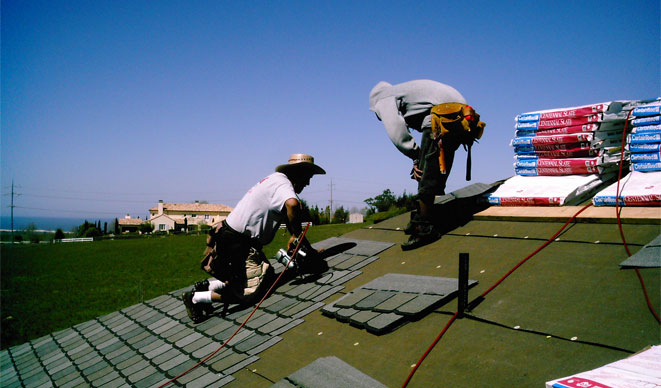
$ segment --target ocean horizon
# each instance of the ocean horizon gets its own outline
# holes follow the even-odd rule
[[[113,230],[115,218],[73,217],[46,217],[14,216],[13,224],[14,226],[14,230],[24,230],[33,223],[37,230],[55,231],[59,228],[66,232],[69,232],[81,225],[86,221],[93,223],[100,221],[102,229],[106,221],[108,224],[108,229]],[[11,230],[11,216],[0,216],[0,230]]]

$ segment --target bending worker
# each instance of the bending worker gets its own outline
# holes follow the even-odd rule
[[[292,154],[287,164],[277,166],[275,172],[261,180],[248,191],[233,210],[218,228],[212,230],[207,240],[207,247],[201,267],[216,279],[196,283],[191,292],[184,292],[182,296],[187,312],[192,321],[196,323],[201,321],[212,302],[226,302],[230,303],[253,304],[273,270],[262,251],[262,247],[272,241],[281,223],[285,222],[292,237],[289,241],[288,248],[293,250],[296,238],[302,235],[301,219],[302,211],[298,196],[309,183],[314,174],[325,174],[324,169],[315,164],[312,156],[304,154]],[[304,238],[301,244],[308,252],[315,253],[308,240]]]
[[[441,237],[441,232],[434,221],[433,210],[435,196],[444,194],[447,179],[451,170],[456,149],[461,143],[468,149],[468,158],[467,180],[470,180],[470,148],[475,140],[480,138],[485,126],[473,108],[467,105],[464,97],[454,87],[430,80],[414,80],[394,85],[381,81],[370,92],[370,110],[376,113],[377,117],[383,124],[389,137],[397,149],[413,161],[411,177],[418,181],[418,198],[419,212],[414,212],[410,223],[405,231],[411,235],[410,240],[401,245],[403,250],[413,249],[432,242]],[[411,134],[410,128],[423,133],[419,147]]]

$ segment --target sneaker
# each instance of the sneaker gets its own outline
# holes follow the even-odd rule
[[[193,296],[193,292],[184,292],[182,295],[182,299],[184,303],[187,313],[189,317],[194,323],[200,323],[203,319],[203,314],[202,307],[198,304],[194,304],[192,300]]]

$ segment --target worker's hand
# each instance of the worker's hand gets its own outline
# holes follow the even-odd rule
[[[420,181],[423,171],[418,168],[418,166],[417,162],[418,161],[414,162],[413,167],[410,174],[411,175],[411,179],[415,179],[416,181]]]
[[[296,241],[296,237],[293,235],[292,235],[289,240],[287,244],[287,250],[290,252],[294,250],[296,246],[295,241]]]

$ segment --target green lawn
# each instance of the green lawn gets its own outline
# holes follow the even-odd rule
[[[1,245],[1,289],[0,293],[1,321],[1,339],[0,348],[5,349],[94,318],[187,286],[208,276],[199,267],[206,236],[173,235],[169,236],[122,240],[109,240],[84,243]],[[312,243],[336,236],[340,236],[366,224],[337,224],[311,227],[307,235]],[[264,248],[267,257],[271,257],[287,243],[289,233],[278,232],[273,242]]]

